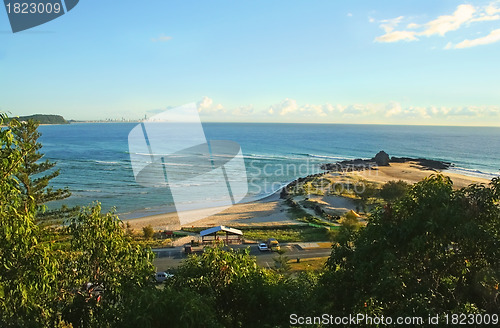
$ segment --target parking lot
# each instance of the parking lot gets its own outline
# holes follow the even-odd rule
[[[287,244],[281,244],[281,249],[285,251],[284,255],[293,260],[298,258],[302,259],[322,257],[328,257],[331,252],[331,248],[327,247],[326,243],[312,243],[304,244],[291,243]],[[156,266],[157,271],[166,271],[177,267],[187,256],[184,252],[184,247],[176,247],[174,248],[153,249],[153,251],[157,256],[152,263]],[[257,244],[245,244],[241,245],[232,245],[231,247],[235,249],[250,248],[250,254],[256,256],[257,264],[263,267],[273,267],[274,263],[273,258],[279,255],[275,252],[258,250]],[[192,249],[195,252],[202,252],[202,247],[196,247]]]

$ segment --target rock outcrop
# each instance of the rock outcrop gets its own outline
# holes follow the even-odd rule
[[[383,151],[378,152],[372,160],[373,161],[378,165],[381,166],[389,166],[390,161],[390,157],[389,156],[386,152],[382,150]]]
[[[334,163],[326,163],[321,165],[321,169],[328,171],[341,172],[358,171],[368,169],[376,169],[377,166],[388,166],[392,163],[401,163],[412,162],[416,165],[418,165],[425,169],[434,170],[444,170],[454,165],[449,162],[420,158],[400,157],[391,157],[384,151],[380,151],[371,159],[361,159],[347,160]]]

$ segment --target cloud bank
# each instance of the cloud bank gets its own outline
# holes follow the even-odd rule
[[[482,125],[489,125],[493,122],[500,122],[500,106],[459,106],[455,107],[435,106],[405,106],[398,102],[393,102],[378,104],[373,103],[363,104],[299,104],[295,99],[287,98],[275,104],[258,109],[251,105],[228,108],[216,103],[209,97],[205,97],[197,104],[200,115],[213,119],[223,119],[227,121],[240,120],[245,121],[290,122],[341,123],[380,123],[403,124],[452,124],[467,125],[471,123]]]

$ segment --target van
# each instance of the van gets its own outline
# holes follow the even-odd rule
[[[270,249],[272,251],[278,251],[280,250],[280,246],[278,241],[274,238],[269,238],[267,242],[268,249]]]

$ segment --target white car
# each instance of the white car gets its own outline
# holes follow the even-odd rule
[[[173,277],[173,274],[165,272],[157,272],[155,276],[155,278],[158,283],[162,283],[163,282],[167,279]]]
[[[269,249],[266,243],[259,243],[258,246],[259,251],[268,251]]]

